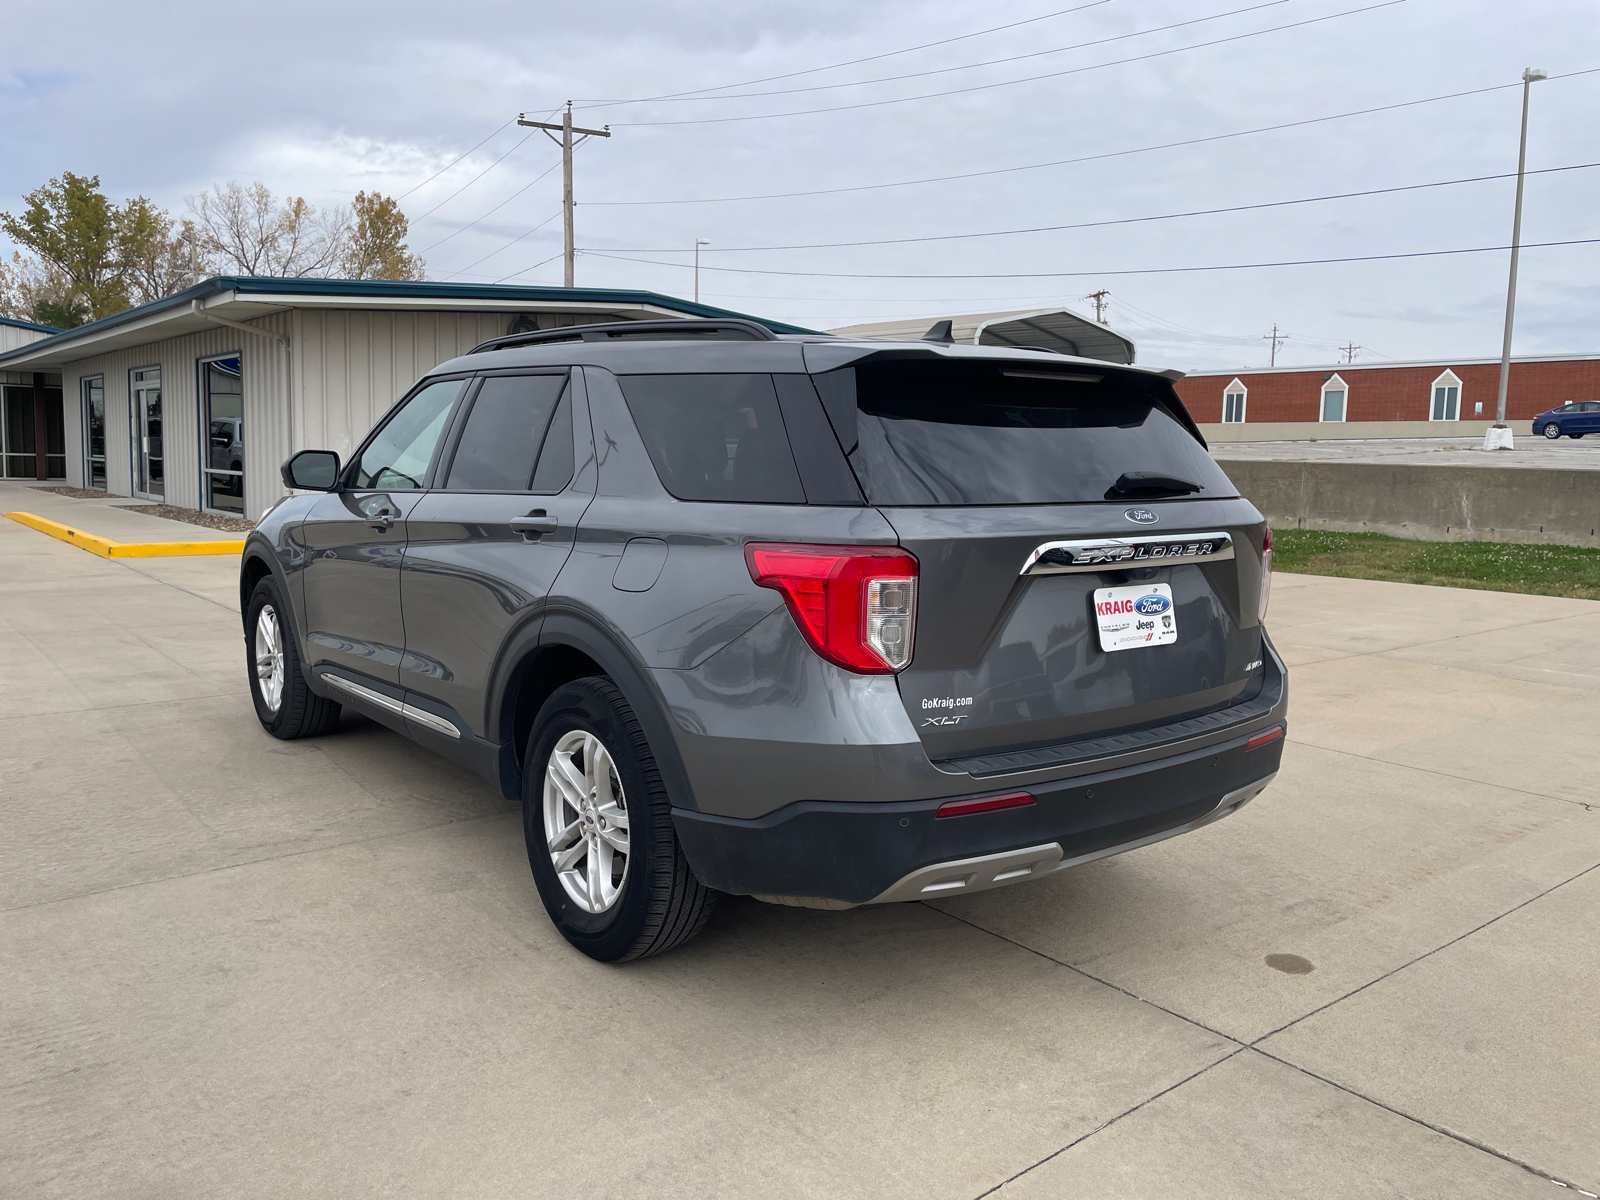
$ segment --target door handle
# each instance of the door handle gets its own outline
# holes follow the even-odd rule
[[[384,511],[371,518],[372,527],[376,530],[382,532],[387,532],[392,526],[394,519],[393,514]]]
[[[511,530],[523,535],[526,540],[535,541],[544,534],[554,532],[558,527],[558,518],[546,514],[545,510],[536,510],[525,516],[512,518],[508,523]]]

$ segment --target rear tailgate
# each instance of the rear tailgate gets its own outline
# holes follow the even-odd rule
[[[919,607],[913,661],[899,677],[902,698],[930,758],[941,760],[1070,742],[1177,721],[1234,705],[1260,686],[1262,651],[1257,612],[1262,521],[1248,501],[1148,502],[1141,507],[1159,514],[1168,534],[1130,533],[1122,509],[1075,506],[986,509],[885,509],[903,544],[920,560]],[[1107,626],[1151,625],[1146,637],[1176,634],[1175,641],[1103,650],[1095,592],[1112,587],[1125,599],[1171,595],[1167,611],[1110,613]],[[1146,564],[1125,569],[1073,570],[1021,573],[1037,551],[1062,541],[1079,544],[1078,557],[1092,560],[1097,546]],[[1067,566],[1071,550],[1053,556]]]
[[[1059,744],[1159,726],[1229,707],[1260,687],[1262,650],[1258,616],[1263,520],[1211,459],[1169,382],[1160,376],[1077,360],[926,356],[892,353],[814,377],[867,500],[881,510],[921,565],[913,662],[898,676],[903,700],[930,758],[942,760]]]

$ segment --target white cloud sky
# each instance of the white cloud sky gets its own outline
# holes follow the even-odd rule
[[[1519,88],[1197,145],[934,184],[754,201],[629,204],[848,188],[1101,155],[1516,82],[1527,64],[1561,75],[1600,67],[1600,26],[1591,0],[1410,0],[1370,9],[1375,0],[1114,0],[930,49],[733,91],[785,91],[963,67],[921,78],[774,96],[596,106],[589,102],[684,92],[838,63],[1052,13],[1075,0],[976,6],[942,0],[721,5],[671,3],[418,5],[130,6],[87,0],[69,12],[39,3],[12,6],[0,55],[0,112],[11,135],[0,161],[0,205],[15,211],[24,193],[64,169],[99,175],[113,197],[144,194],[179,212],[186,196],[232,177],[334,205],[365,188],[400,194],[433,277],[488,283],[560,254],[558,151],[538,133],[500,126],[521,111],[544,114],[575,98],[579,124],[611,123],[614,135],[578,152],[578,283],[690,294],[693,239],[710,238],[700,285],[704,301],[820,328],[871,320],[1068,303],[1107,287],[1112,322],[1139,340],[1142,361],[1186,368],[1264,365],[1271,324],[1289,332],[1281,363],[1330,363],[1346,341],[1365,347],[1358,361],[1498,354],[1506,253],[1219,272],[1117,275],[1114,271],[1419,252],[1507,242],[1513,185],[1503,180],[1263,210],[1003,237],[797,251],[729,249],[917,237],[1105,221],[1501,174],[1515,169]],[[1600,339],[1600,245],[1525,250],[1520,291],[1517,353],[1594,352]],[[1529,169],[1600,162],[1600,72],[1534,85]],[[1600,168],[1531,176],[1523,224],[1527,243],[1600,237]],[[651,122],[835,108],[1086,68],[1072,74],[934,98],[801,116],[688,125]],[[971,276],[975,278],[826,278],[710,269],[885,276]],[[560,283],[559,258],[517,281]],[[1071,278],[998,279],[999,275],[1085,271]],[[434,181],[422,182],[487,136],[486,142]]]

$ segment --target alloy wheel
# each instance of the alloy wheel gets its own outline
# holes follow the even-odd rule
[[[554,869],[568,897],[587,913],[600,914],[615,906],[625,881],[630,844],[628,815],[622,786],[613,758],[599,738],[586,730],[572,730],[560,737],[551,753],[546,766],[543,796],[544,834]]]
[[[254,640],[254,655],[259,691],[264,704],[270,712],[276,713],[281,705],[285,676],[281,628],[274,609],[270,604],[261,609],[257,619]]]

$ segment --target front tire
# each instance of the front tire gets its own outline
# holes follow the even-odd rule
[[[275,578],[269,575],[259,582],[251,595],[246,622],[247,671],[256,714],[264,729],[274,737],[287,740],[323,734],[336,724],[341,711],[338,703],[310,691],[303,674],[289,614]]]
[[[1558,440],[1561,435],[1561,430],[1559,425],[1554,422],[1550,422],[1543,425],[1542,434],[1547,440]]]
[[[627,961],[663,952],[688,940],[706,924],[717,895],[693,876],[675,836],[669,799],[654,757],[633,710],[619,689],[606,677],[590,677],[564,685],[549,697],[535,720],[524,759],[523,782],[524,831],[532,873],[548,915],[567,941],[590,957],[603,962]]]

